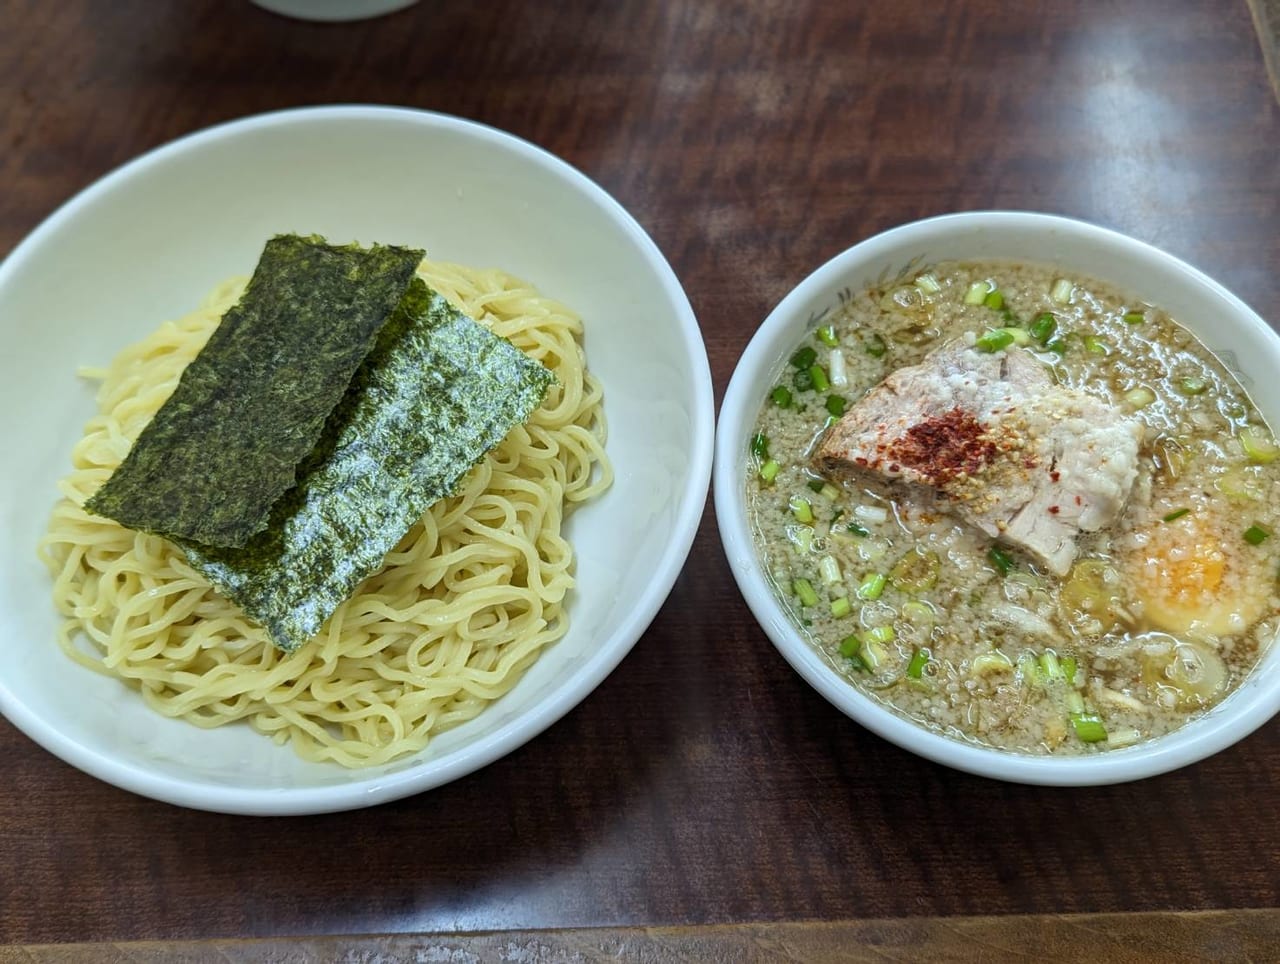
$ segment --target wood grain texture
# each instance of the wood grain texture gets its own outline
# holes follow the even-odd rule
[[[1276,97],[1280,99],[1280,0],[1247,0],[1252,13],[1264,60]]]
[[[722,925],[681,928],[612,928],[550,931],[513,931],[459,935],[396,935],[336,938],[18,946],[0,947],[0,964],[263,964],[286,961],[296,964],[320,964],[331,961],[462,961],[589,962],[599,961],[676,962],[812,964],[899,961],[964,962],[1037,959],[1066,964],[1115,964],[1147,962],[1178,964],[1209,960],[1219,964],[1273,960],[1280,943],[1280,910],[1218,912],[981,917]]]
[[[1244,0],[987,0],[824,3],[820,0],[571,0],[551,6],[510,0],[428,0],[384,19],[337,27],[284,20],[238,0],[186,0],[182,3],[0,0],[0,251],[6,251],[69,195],[137,153],[212,123],[278,107],[331,102],[383,102],[440,110],[507,129],[564,157],[611,191],[653,235],[684,283],[702,324],[718,398],[755,327],[788,290],[824,260],[873,232],[932,213],[993,207],[1042,209],[1092,220],[1162,246],[1214,275],[1274,322],[1280,318],[1280,117]],[[625,663],[573,713],[523,749],[452,785],[364,813],[292,819],[247,819],[191,813],[115,790],[69,768],[0,721],[0,942],[20,943],[697,924],[933,916],[1272,907],[1280,905],[1280,726],[1275,722],[1202,765],[1133,785],[1060,791],[1007,785],[948,771],[880,741],[832,709],[787,667],[752,620],[734,585],[708,508],[688,563],[663,610]]]

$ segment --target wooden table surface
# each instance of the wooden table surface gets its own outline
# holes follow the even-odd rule
[[[746,0],[427,1],[382,19],[335,26],[283,19],[240,0],[0,0],[0,253],[7,252],[61,201],[137,153],[212,123],[280,107],[338,102],[406,104],[485,122],[541,144],[596,179],[636,216],[672,262],[699,317],[719,398],[744,345],[776,301],[819,263],[871,233],[923,216],[966,209],[1023,208],[1077,215],[1154,243],[1214,275],[1275,324],[1280,318],[1280,112],[1245,0],[956,0]],[[1196,767],[1130,785],[1070,790],[1013,786],[949,771],[877,739],[827,705],[780,658],[746,610],[721,551],[710,505],[686,566],[658,618],[613,676],[562,721],[509,757],[449,786],[365,812],[293,819],[248,819],[192,812],[133,796],[77,772],[0,720],[0,944],[643,926],[647,927],[997,915],[1276,908],[1280,897],[1280,721]]]

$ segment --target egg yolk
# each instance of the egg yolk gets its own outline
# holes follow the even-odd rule
[[[1233,559],[1221,540],[1198,521],[1190,517],[1177,523],[1158,524],[1150,530],[1147,545],[1139,551],[1132,589],[1143,605],[1145,620],[1151,627],[1175,634],[1219,636],[1241,631],[1261,615],[1265,603],[1257,593],[1250,592],[1238,559]]]

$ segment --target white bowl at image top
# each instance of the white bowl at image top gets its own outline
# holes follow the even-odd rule
[[[678,280],[657,247],[633,218],[595,183],[557,158],[511,135],[457,118],[398,108],[343,106],[286,111],[243,119],[190,135],[133,160],[65,203],[0,263],[0,418],[8,453],[0,475],[0,711],[38,743],[87,773],[143,795],[201,809],[266,815],[327,812],[381,803],[442,784],[489,763],[535,736],[582,700],[624,658],[664,601],[691,547],[709,484],[714,412],[709,366],[696,319]],[[307,762],[241,723],[208,731],[157,715],[128,687],[70,662],[58,647],[50,577],[35,555],[74,445],[94,411],[93,388],[75,377],[78,365],[105,365],[120,349],[194,309],[219,280],[251,272],[267,238],[289,232],[321,234],[334,243],[357,241],[424,247],[432,259],[506,269],[583,316],[588,367],[602,380],[615,484],[603,497],[573,513],[565,530],[576,551],[576,586],[567,600],[570,631],[540,657],[516,687],[473,720],[439,736],[418,755],[363,771]]]
[[[717,432],[714,474],[714,502],[723,546],[739,588],[762,628],[791,666],[827,700],[869,730],[918,755],[967,772],[1021,783],[1055,785],[1096,785],[1144,778],[1195,762],[1242,739],[1280,711],[1280,646],[1272,645],[1240,686],[1213,709],[1169,735],[1127,748],[1074,757],[1035,756],[980,746],[936,733],[895,713],[850,684],[799,632],[769,584],[755,547],[745,501],[749,442],[761,406],[796,347],[826,313],[836,310],[842,289],[859,291],[913,267],[949,260],[1016,260],[1057,266],[1066,275],[1088,276],[1161,308],[1193,332],[1240,378],[1269,424],[1280,426],[1280,338],[1242,301],[1197,270],[1156,248],[1109,230],[1063,217],[1024,212],[977,212],[936,217],[886,231],[839,254],[801,282],[767,317],[741,356],[722,403]]]

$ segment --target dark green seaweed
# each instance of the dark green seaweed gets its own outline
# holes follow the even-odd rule
[[[280,236],[269,240],[242,299],[224,317],[204,348],[188,366],[171,398],[161,407],[115,472],[85,506],[130,528],[222,547],[240,547],[267,527],[272,505],[295,483],[298,465],[315,447],[326,422],[373,345],[376,336],[403,297],[424,252],[394,247],[329,246],[316,237]]]
[[[269,528],[239,550],[180,543],[192,564],[249,616],[264,626],[277,647],[291,652],[315,635],[339,604],[383,564],[387,554],[432,504],[454,491],[466,472],[540,404],[553,377],[548,370],[452,307],[420,280],[416,278],[324,429],[319,445],[299,470],[299,482],[273,507]]]

